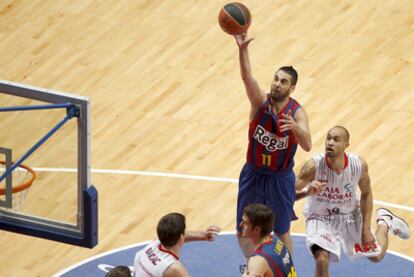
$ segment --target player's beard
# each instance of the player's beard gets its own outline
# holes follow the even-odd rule
[[[271,98],[273,102],[283,102],[288,96],[289,98],[289,94],[288,92],[278,91],[274,89],[271,92]]]

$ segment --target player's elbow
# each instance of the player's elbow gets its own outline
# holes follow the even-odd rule
[[[307,152],[310,152],[312,148],[312,140],[310,136],[309,137],[306,141],[306,146],[304,150]]]
[[[312,147],[311,143],[306,143],[302,145],[302,149],[307,152],[310,152]]]

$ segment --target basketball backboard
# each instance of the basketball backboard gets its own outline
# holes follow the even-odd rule
[[[0,229],[91,248],[97,244],[97,191],[90,181],[90,164],[91,156],[90,133],[90,101],[87,97],[5,81],[0,81],[0,125],[3,133],[0,137],[0,160],[5,161],[5,171],[0,172],[0,190],[3,186],[4,195],[0,195]],[[24,202],[20,208],[16,208],[18,203],[12,197],[17,195],[13,190],[18,184],[12,182],[16,179],[10,178],[18,168],[25,170],[19,164],[24,164],[34,170],[36,177],[24,198]]]

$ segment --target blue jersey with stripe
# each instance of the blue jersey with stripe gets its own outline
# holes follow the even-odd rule
[[[247,154],[247,162],[253,165],[257,168],[266,169],[273,171],[285,171],[293,168],[294,164],[294,156],[296,152],[298,143],[292,131],[281,132],[280,129],[279,119],[282,119],[282,114],[286,114],[290,113],[293,118],[297,110],[301,107],[299,103],[291,97],[287,103],[278,113],[274,113],[269,96],[265,103],[260,107],[255,116],[249,125],[249,144]]]
[[[271,269],[274,277],[296,277],[296,272],[293,263],[292,259],[286,247],[280,239],[273,237],[271,241],[261,244],[258,248],[251,256],[260,256],[264,258]]]

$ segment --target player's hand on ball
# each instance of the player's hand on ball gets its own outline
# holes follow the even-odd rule
[[[247,33],[242,33],[244,34],[236,35],[234,36],[236,40],[237,44],[240,48],[244,48],[255,38],[249,38],[247,37]]]

